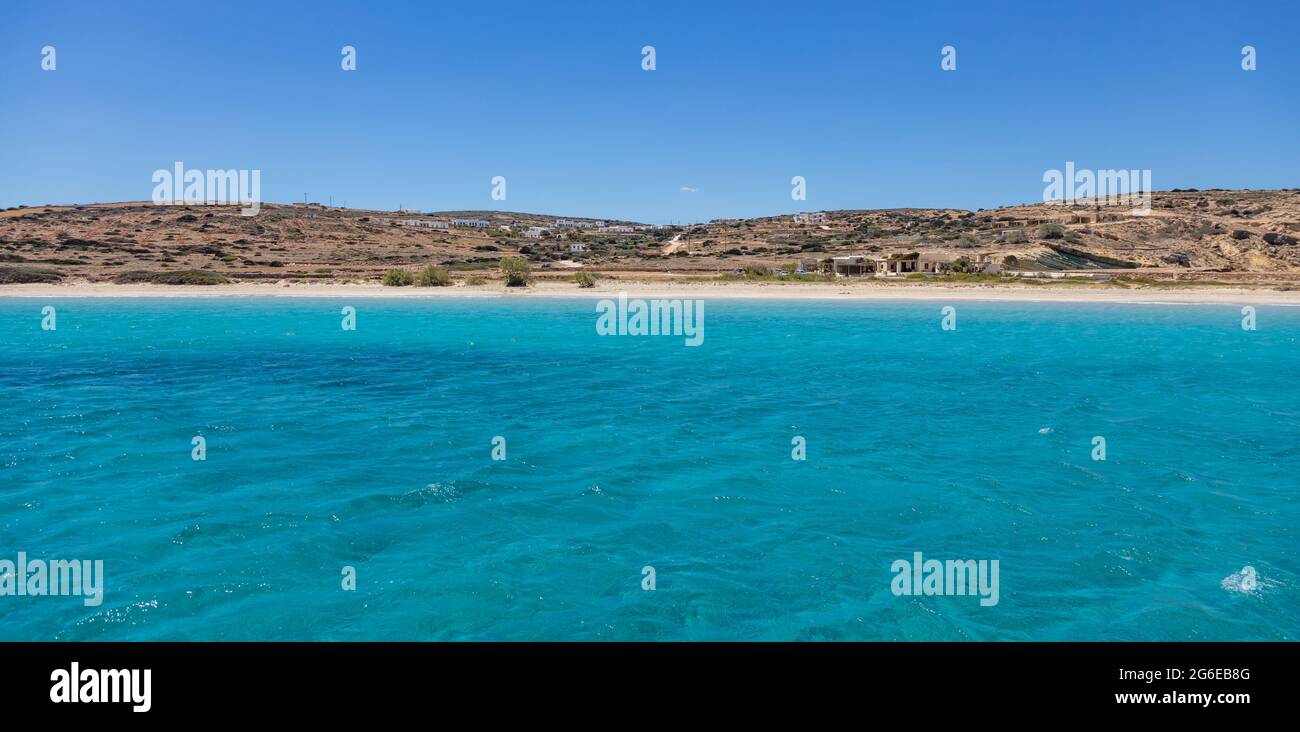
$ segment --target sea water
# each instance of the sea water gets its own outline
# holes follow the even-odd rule
[[[102,603],[66,596],[0,595],[0,640],[1295,640],[1300,634],[1300,577],[1300,309],[1259,305],[1256,330],[1243,330],[1240,306],[1058,303],[706,301],[705,338],[693,348],[676,336],[600,336],[593,300],[269,298],[0,300],[0,557],[103,561]],[[919,553],[927,559],[998,561],[999,600],[989,606],[973,595],[895,593],[891,565]],[[55,330],[42,329],[44,306],[56,308]],[[955,331],[943,328],[945,305],[955,306]],[[1248,566],[1258,581],[1226,583]],[[343,329],[346,306],[355,307],[355,330]]]

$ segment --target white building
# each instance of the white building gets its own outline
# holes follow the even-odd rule
[[[603,231],[610,233],[634,233],[635,229],[631,226],[625,225],[615,225],[606,227]]]
[[[476,228],[485,228],[489,226],[490,222],[486,220],[480,219],[453,218],[451,223],[454,226]]]
[[[794,216],[794,222],[802,224],[818,224],[826,222],[827,218],[825,212],[812,212],[810,213],[799,213]]]
[[[534,226],[527,229],[524,234],[524,238],[535,239],[539,239],[552,230],[545,227],[538,227]]]
[[[429,219],[402,219],[396,221],[399,225],[425,228],[448,229],[450,226],[448,222],[444,221]]]
[[[582,253],[586,251],[586,243],[578,241],[573,241],[575,242],[570,242],[568,246],[570,253]]]
[[[557,219],[553,225],[560,228],[588,228],[603,227],[606,222],[602,221],[584,221],[564,219]]]

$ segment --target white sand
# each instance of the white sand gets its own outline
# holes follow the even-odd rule
[[[20,298],[249,297],[376,298],[569,298],[612,297],[623,291],[634,297],[860,301],[883,300],[984,300],[1007,301],[1182,303],[1300,305],[1300,291],[1279,291],[1223,287],[1186,288],[1124,288],[1093,284],[1065,285],[962,285],[911,283],[876,284],[868,281],[837,283],[655,282],[614,281],[601,280],[596,287],[584,289],[567,282],[543,282],[527,288],[506,288],[500,284],[424,288],[408,287],[386,287],[375,284],[284,284],[250,283],[210,286],[121,285],[101,283],[0,285],[0,297]]]

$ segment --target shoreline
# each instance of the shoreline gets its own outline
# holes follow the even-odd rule
[[[524,288],[507,288],[502,285],[433,287],[389,287],[377,284],[283,284],[253,283],[209,286],[131,285],[100,283],[0,285],[0,299],[79,298],[235,298],[246,297],[408,299],[511,299],[606,298],[625,293],[633,297],[794,301],[838,301],[941,300],[1043,302],[1300,305],[1300,292],[1226,287],[1199,289],[1152,288],[1118,289],[1079,285],[995,286],[931,284],[879,285],[856,283],[813,283],[685,282],[663,283],[602,281],[592,288],[579,288],[570,283],[540,283]]]

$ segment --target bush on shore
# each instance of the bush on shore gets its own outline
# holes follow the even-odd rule
[[[591,288],[595,286],[597,278],[591,273],[584,270],[575,274],[573,278],[575,282],[581,288]]]
[[[63,274],[55,270],[44,268],[20,267],[0,267],[0,284],[56,283],[63,279]]]
[[[414,283],[414,277],[409,271],[401,269],[390,269],[383,274],[382,283],[385,286],[391,286],[395,287],[410,286]]]
[[[416,276],[415,285],[422,287],[439,287],[450,286],[452,282],[449,272],[446,268],[433,265],[428,265],[420,270]]]
[[[529,284],[531,269],[527,260],[519,257],[503,257],[498,264],[505,277],[507,287],[523,287]]]
[[[187,285],[208,286],[226,284],[229,280],[224,276],[214,273],[198,270],[185,270],[187,271],[165,272],[131,271],[123,273],[115,277],[113,281],[118,284],[132,284],[145,283],[169,285]]]

